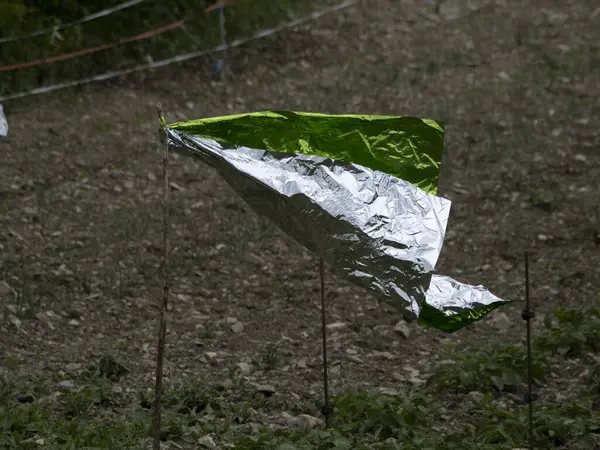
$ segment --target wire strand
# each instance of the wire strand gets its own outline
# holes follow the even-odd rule
[[[283,23],[277,26],[261,30],[248,37],[235,40],[226,45],[220,45],[208,50],[202,50],[179,55],[150,63],[137,65],[129,68],[116,71],[110,71],[97,75],[89,77],[55,84],[30,90],[8,95],[0,98],[0,102],[36,95],[44,94],[67,88],[74,87],[94,82],[104,81],[118,77],[141,71],[158,68],[208,55],[212,53],[238,47],[252,41],[278,33],[282,31],[317,19],[323,16],[340,10],[358,3],[362,0],[346,0],[342,2],[327,8],[317,11],[297,19]]]
[[[186,21],[182,20],[178,20],[166,25],[137,35],[122,39],[118,41],[94,47],[79,50],[51,57],[43,58],[22,63],[18,63],[4,66],[0,66],[0,72],[20,69],[53,63],[106,50],[129,43],[150,38],[181,26]]]
[[[22,35],[0,38],[0,43],[13,42],[47,34],[55,33],[58,31],[91,21],[96,19],[110,15],[122,10],[126,9],[149,0],[130,0],[110,8],[108,8],[86,16],[74,21],[65,23],[51,28],[42,29]]]

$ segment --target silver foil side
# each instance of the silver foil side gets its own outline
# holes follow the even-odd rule
[[[431,275],[441,252],[451,205],[450,201],[427,193],[406,181],[362,166],[319,157],[273,152],[243,147],[230,147],[214,140],[186,134],[166,128],[164,133],[173,151],[198,158],[218,170],[223,178],[260,214],[268,218],[297,241],[332,264],[340,275],[418,318],[424,307],[433,308],[443,315],[454,315],[486,302],[499,300],[491,294],[475,295],[472,287],[447,278]]]

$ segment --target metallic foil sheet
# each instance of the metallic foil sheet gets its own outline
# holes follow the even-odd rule
[[[318,156],[251,148],[186,133],[167,127],[161,130],[171,149],[181,154],[195,157],[215,168],[256,212],[268,218],[298,242],[330,263],[340,275],[395,306],[405,314],[417,318],[419,323],[449,332],[455,331],[482,317],[505,302],[482,287],[462,284],[450,278],[433,274],[442,246],[449,215],[451,202],[426,192],[409,182],[389,174],[360,165]]]
[[[7,136],[8,134],[8,123],[3,111],[3,107],[0,103],[0,136]]]

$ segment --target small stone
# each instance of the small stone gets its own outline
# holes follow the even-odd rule
[[[509,81],[511,80],[511,78],[506,72],[502,71],[498,73],[498,77],[502,79],[502,80]]]
[[[326,325],[327,329],[330,330],[338,330],[346,327],[347,325],[346,323],[342,322],[334,322],[336,323],[331,323]]]
[[[233,382],[230,378],[226,378],[221,381],[215,384],[214,389],[220,392],[228,390],[232,388],[233,386]]]
[[[56,329],[55,328],[54,325],[47,314],[43,313],[40,312],[35,314],[36,319],[44,323],[52,330]]]
[[[207,352],[206,351],[205,356],[208,360],[212,360],[216,358],[218,354],[215,352]]]
[[[307,368],[307,362],[305,358],[301,358],[296,362],[296,366],[299,368]]]
[[[473,401],[478,402],[482,401],[484,397],[484,394],[478,391],[472,391],[468,393],[469,396]]]
[[[411,330],[410,329],[407,324],[403,321],[399,321],[395,326],[393,330],[404,339],[408,339]]]
[[[398,395],[398,391],[392,388],[382,387],[381,386],[378,390],[378,392],[385,395],[396,396]]]
[[[241,362],[237,364],[241,374],[247,376],[248,374],[249,376],[252,371],[252,366],[249,364],[245,362]]]
[[[306,414],[301,414],[297,416],[298,425],[304,430],[308,430],[319,427],[324,427],[323,421],[313,416]]]
[[[261,257],[252,253],[248,253],[244,258],[245,261],[262,267],[266,264],[265,260]]]
[[[70,319],[72,320],[69,320],[68,324],[72,326],[79,326],[80,324],[80,322],[79,321],[75,319]]]
[[[360,357],[352,354],[349,354],[345,356],[348,360],[356,363],[361,364],[364,362]]]
[[[266,397],[270,397],[274,395],[276,391],[274,387],[270,385],[259,385],[256,390],[258,394],[259,393],[262,394]]]
[[[69,363],[66,365],[66,369],[69,371],[75,371],[81,368],[81,364],[77,363]]]
[[[40,406],[45,407],[49,407],[56,403],[58,399],[62,394],[57,391],[50,394],[50,395],[39,398],[38,402],[37,402]]]
[[[184,190],[186,189],[179,185],[174,182],[170,182],[169,185],[171,188],[172,189],[176,191],[186,191]]]
[[[398,372],[393,372],[392,374],[392,378],[396,381],[405,381],[405,376],[402,374]]]
[[[426,381],[420,378],[413,374],[408,380],[411,383],[417,385],[421,385],[425,383]]]
[[[63,380],[59,382],[57,384],[60,388],[72,389],[76,386],[75,385],[72,380]]]
[[[497,329],[500,330],[504,330],[510,328],[512,324],[511,323],[510,319],[508,317],[505,313],[498,313],[492,320],[492,326]]]
[[[0,281],[0,298],[6,296],[14,294],[14,292],[10,285],[5,281]]]
[[[217,448],[217,446],[213,438],[209,435],[205,435],[198,439],[198,444],[204,447],[204,448],[213,449]]]
[[[574,155],[574,159],[581,162],[585,162],[587,161],[587,157],[583,154],[579,154],[579,153]]]
[[[238,319],[234,317],[228,317],[226,320],[227,324],[231,324],[230,325],[235,323],[238,322]]]
[[[244,329],[244,327],[243,323],[238,321],[238,322],[233,323],[231,326],[231,330],[235,333],[242,333]]]
[[[282,418],[285,424],[290,427],[297,427],[299,426],[297,418],[289,413],[285,412],[282,412]]]
[[[388,352],[382,352],[376,351],[371,354],[372,358],[373,357],[383,358],[388,360],[392,360],[396,358],[395,357],[392,353]]]

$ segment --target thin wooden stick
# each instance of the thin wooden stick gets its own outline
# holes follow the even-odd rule
[[[169,235],[170,222],[169,217],[169,192],[168,169],[169,146],[166,142],[163,157],[163,168],[162,172],[163,178],[163,258],[162,265],[163,273],[162,300],[160,305],[156,371],[155,382],[155,394],[153,424],[153,435],[154,439],[153,446],[153,450],[160,450],[161,426],[161,408],[162,386],[166,333],[166,316],[168,307],[169,291],[170,287],[169,280],[169,250],[170,248]],[[161,126],[165,127],[166,123],[161,105],[157,103],[157,109]]]
[[[528,390],[526,396],[528,405],[529,445],[530,450],[533,450],[535,445],[534,436],[533,409],[533,403],[534,399],[533,390],[533,371],[532,367],[533,363],[532,350],[531,327],[531,320],[535,317],[534,313],[531,309],[530,294],[529,265],[529,254],[526,250],[525,255],[525,308],[522,312],[521,316],[526,323],[526,335],[527,357],[527,374]]]
[[[322,412],[325,417],[326,428],[329,428],[331,424],[331,418],[333,411],[333,409],[329,399],[329,389],[328,368],[327,345],[326,307],[325,296],[325,278],[324,261],[321,257],[319,266],[320,270],[320,288],[322,329],[322,349],[323,371],[324,403]]]

